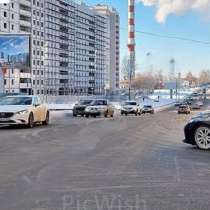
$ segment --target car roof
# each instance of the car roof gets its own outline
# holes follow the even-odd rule
[[[27,95],[10,95],[8,96],[4,96],[7,97],[15,97],[17,98],[22,97],[20,98],[25,97],[32,98],[37,96]]]

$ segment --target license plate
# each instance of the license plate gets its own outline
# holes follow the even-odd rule
[[[10,120],[9,118],[0,118],[0,122],[6,122]]]

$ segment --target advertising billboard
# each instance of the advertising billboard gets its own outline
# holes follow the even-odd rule
[[[15,68],[27,70],[27,69],[30,70],[30,36],[28,35],[10,35],[0,34],[0,68],[3,69],[8,69]]]

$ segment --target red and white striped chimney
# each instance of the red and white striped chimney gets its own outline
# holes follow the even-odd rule
[[[128,0],[128,55],[129,63],[131,78],[134,78],[135,76],[135,0]]]

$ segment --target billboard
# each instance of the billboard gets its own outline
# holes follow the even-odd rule
[[[17,68],[19,69],[30,70],[30,36],[28,35],[10,35],[0,34],[0,68],[2,69],[6,69]]]

